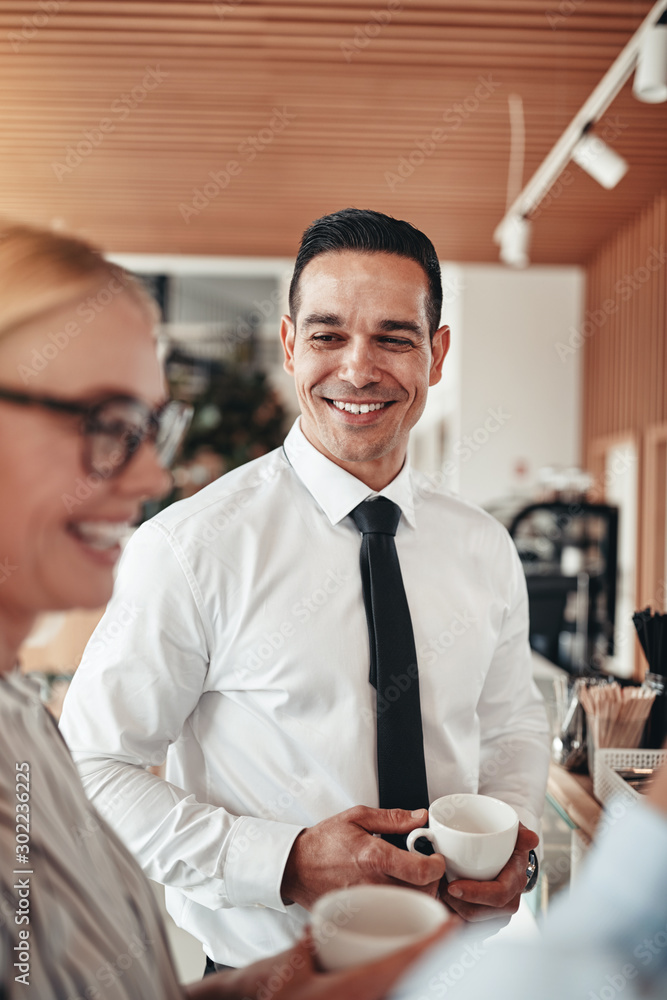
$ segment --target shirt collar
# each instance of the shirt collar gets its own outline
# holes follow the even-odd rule
[[[415,507],[411,471],[407,456],[400,473],[378,494],[361,481],[328,459],[307,440],[301,429],[299,416],[292,427],[284,443],[285,454],[296,474],[306,487],[332,524],[337,524],[353,510],[358,504],[372,496],[385,496],[400,506],[404,519],[411,527],[415,528]]]

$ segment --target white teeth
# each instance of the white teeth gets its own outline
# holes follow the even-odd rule
[[[102,521],[98,522],[78,522],[70,524],[70,530],[89,546],[101,550],[112,548],[120,543],[127,535],[131,526],[126,522],[117,522]]]
[[[371,412],[382,408],[386,405],[384,402],[367,404],[356,404],[333,400],[333,405],[337,408],[355,414]]]

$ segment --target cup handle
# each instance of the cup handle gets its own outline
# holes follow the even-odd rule
[[[411,831],[407,836],[406,841],[406,845],[409,852],[416,854],[421,854],[414,845],[417,840],[423,837],[429,840],[435,847],[434,834],[429,828],[420,828]]]

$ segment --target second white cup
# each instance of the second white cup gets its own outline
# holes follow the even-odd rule
[[[327,971],[341,970],[383,958],[428,936],[448,919],[448,912],[443,904],[425,893],[405,887],[382,885],[358,885],[329,892],[315,902],[312,912],[312,932],[321,966]]]
[[[429,808],[429,827],[412,831],[407,838],[407,847],[413,853],[419,853],[414,845],[421,836],[431,841],[436,852],[442,854],[446,861],[446,875],[448,882],[458,879],[471,879],[479,881],[489,881],[496,877],[508,861],[515,847],[519,823],[518,815],[510,805],[492,797],[469,793],[457,793],[436,799]]]

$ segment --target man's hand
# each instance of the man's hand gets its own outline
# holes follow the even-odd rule
[[[440,898],[466,921],[499,920],[504,925],[518,909],[521,895],[526,886],[526,871],[529,851],[537,847],[539,839],[535,833],[520,823],[514,852],[506,865],[494,880],[485,882],[463,879],[456,880],[448,885],[444,878],[440,887]]]
[[[420,889],[435,897],[445,869],[444,859],[436,854],[429,857],[401,850],[373,835],[377,833],[406,834],[413,829],[424,826],[427,820],[427,811],[423,808],[412,813],[401,809],[386,810],[357,806],[302,831],[296,839],[286,863],[281,889],[282,897],[310,909],[316,900],[328,891],[358,884],[398,884]]]
[[[341,1000],[381,1000],[415,960],[428,948],[452,932],[461,922],[453,916],[444,926],[422,941],[376,962],[338,973],[323,973],[317,969],[316,953],[308,933],[294,948],[241,969],[221,972],[187,988],[186,995],[191,1000],[241,1000],[271,994],[272,1000]]]

